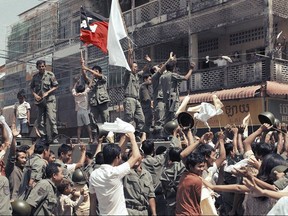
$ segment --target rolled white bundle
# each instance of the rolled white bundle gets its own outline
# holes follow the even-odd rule
[[[116,118],[115,122],[113,123],[106,122],[102,125],[102,129],[116,133],[127,133],[131,132],[134,133],[135,131],[135,129],[133,125],[124,121],[119,118]]]

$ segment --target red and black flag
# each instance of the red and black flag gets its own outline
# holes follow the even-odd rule
[[[108,25],[108,19],[98,14],[93,13],[86,10],[85,11],[83,7],[81,7],[81,14],[80,35],[80,39],[84,44],[89,45],[87,44],[92,44],[99,48],[100,49],[105,53],[107,53],[107,45]]]

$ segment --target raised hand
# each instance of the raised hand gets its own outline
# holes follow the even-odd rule
[[[151,58],[147,55],[145,55],[145,60],[149,62],[151,62]]]

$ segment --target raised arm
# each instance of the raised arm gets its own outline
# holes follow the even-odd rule
[[[75,169],[80,168],[83,166],[85,161],[86,147],[85,145],[81,144],[80,147],[81,155],[79,160],[76,164],[76,165]]]
[[[191,129],[188,129],[187,136],[188,140],[188,144],[189,144],[180,154],[181,159],[183,159],[187,157],[192,151],[193,153],[194,148],[195,150],[196,148],[200,143],[200,140],[194,141],[192,134]]]
[[[136,141],[134,133],[128,133],[127,135],[129,138],[131,144],[132,150],[132,154],[130,158],[129,158],[127,162],[129,163],[131,169],[140,158],[141,160],[141,155]]]
[[[102,79],[103,75],[100,73],[96,71],[91,69],[84,65],[82,65],[82,69],[85,71],[88,71],[94,75],[99,79]],[[86,76],[88,79],[87,75]]]
[[[190,68],[187,73],[184,77],[185,80],[189,80],[190,76],[191,77],[193,70],[195,67],[195,63],[193,62],[190,64]]]
[[[217,158],[215,162],[217,166],[218,169],[226,158],[226,153],[224,145],[224,133],[222,131],[218,133],[219,149],[220,154],[218,158]]]
[[[266,124],[263,124],[253,133],[248,136],[243,142],[244,148],[244,152],[246,152],[252,150],[252,147],[251,146],[254,141],[258,135],[259,136],[263,131],[269,130],[272,126],[268,125],[270,124],[264,123]]]
[[[170,52],[170,55],[167,61],[163,64],[158,72],[162,74],[166,69],[166,66],[169,62],[174,61],[176,60],[176,56],[172,53],[174,52]]]
[[[238,129],[237,127],[232,127],[234,128],[231,128],[232,133],[233,131],[233,151],[236,155],[237,154],[239,153],[237,145],[238,141]]]

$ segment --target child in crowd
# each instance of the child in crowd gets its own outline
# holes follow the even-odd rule
[[[81,178],[74,178],[75,172],[74,172],[72,176],[72,180],[74,184],[75,192],[73,195],[72,200],[78,200],[81,195],[82,190],[85,195],[84,196],[83,202],[79,205],[74,208],[76,209],[74,209],[77,216],[84,216],[89,215],[90,206],[90,202],[89,191],[87,184],[86,176],[84,172],[80,171],[82,172]]]
[[[74,209],[82,203],[84,199],[84,190],[82,190],[81,189],[79,198],[75,201],[74,202],[71,198],[75,192],[76,191],[72,189],[70,180],[64,179],[63,180],[57,187],[58,190],[61,195],[60,196],[58,202],[59,200],[58,211],[58,215],[73,215]]]
[[[81,135],[82,127],[85,125],[87,128],[89,136],[89,143],[91,143],[93,142],[92,133],[90,125],[89,113],[88,98],[88,93],[90,90],[90,88],[89,87],[85,87],[85,83],[81,84],[80,85],[80,80],[76,82],[72,90],[72,95],[74,96],[75,102],[75,109],[77,112],[77,135],[78,143],[80,143],[80,139]]]
[[[28,127],[30,122],[30,111],[31,107],[29,103],[25,101],[26,97],[25,95],[25,91],[23,89],[17,93],[17,96],[18,102],[15,103],[14,108],[14,121],[16,124],[16,129],[21,133],[16,137],[21,137],[21,135],[26,136],[27,136],[29,131]]]

